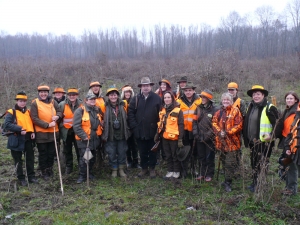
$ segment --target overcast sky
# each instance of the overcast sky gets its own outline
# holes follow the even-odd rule
[[[236,10],[242,17],[247,13],[253,13],[258,7],[266,5],[272,6],[276,12],[281,13],[284,9],[289,0],[188,0],[0,0],[0,30],[10,34],[23,33],[31,33],[35,32],[43,34],[50,32],[57,35],[69,33],[75,35],[80,35],[85,30],[97,31],[100,28],[104,29],[114,27],[125,29],[134,27],[139,28],[143,26],[147,29],[152,27],[156,24],[166,25],[175,24],[186,26],[205,23],[214,27],[219,25],[221,17],[226,17],[230,12]]]

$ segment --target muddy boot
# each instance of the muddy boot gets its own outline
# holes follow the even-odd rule
[[[79,178],[77,180],[77,184],[79,184],[83,183],[86,179],[83,175],[79,175]]]
[[[114,178],[118,177],[117,176],[117,168],[112,168],[112,172],[111,176]]]
[[[124,165],[120,165],[119,168],[119,173],[120,177],[127,177],[127,176],[124,171],[125,166]]]
[[[150,178],[153,178],[151,179],[156,178],[156,174],[155,169],[151,169],[150,172]]]
[[[142,170],[138,175],[138,177],[143,177],[149,173],[149,171],[147,167],[146,169],[142,169]]]
[[[48,172],[48,170],[46,169],[44,170],[42,170],[42,178],[46,181],[48,181],[50,178]]]
[[[52,179],[53,175],[53,167],[51,167],[47,168],[47,169],[49,177],[51,177]]]

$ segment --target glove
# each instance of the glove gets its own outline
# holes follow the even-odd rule
[[[184,146],[182,140],[183,139],[178,139],[178,148],[182,148]]]
[[[154,141],[156,144],[159,140],[159,133],[156,133],[154,137]]]

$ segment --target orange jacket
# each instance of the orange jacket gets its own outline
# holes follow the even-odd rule
[[[165,124],[165,128],[163,133],[163,137],[166,139],[171,140],[178,140],[179,134],[178,118],[179,116],[180,108],[176,107],[168,114],[167,118],[165,118],[166,113],[166,109],[164,108],[159,112],[159,116],[160,120],[158,123],[158,133],[161,133],[163,126],[163,124]],[[177,116],[172,116],[172,113],[176,115]]]
[[[38,99],[35,99],[37,106],[39,119],[44,121],[48,123],[51,123],[52,121],[52,117],[56,115],[56,110],[54,106],[53,99],[52,102],[49,104],[47,104],[37,98]],[[36,132],[51,133],[55,132],[53,127],[43,128],[37,125],[34,125],[35,129]],[[55,129],[56,133],[59,129],[58,128],[57,122],[55,125]]]
[[[81,125],[82,123],[82,128],[87,135],[88,137],[88,139],[90,139],[91,127],[90,119],[89,114],[86,110],[84,106],[81,106],[82,110],[83,109],[82,121]],[[99,137],[102,133],[102,129],[100,125],[99,125],[96,131],[96,133]],[[101,122],[102,120],[100,114],[97,114],[98,118],[100,121]],[[79,136],[75,135],[76,140],[81,140]]]
[[[241,132],[243,124],[243,118],[241,114],[239,109],[236,107],[228,106],[225,110],[222,106],[222,108],[216,112],[214,116],[213,115],[212,123],[213,129],[216,136],[215,138],[216,144],[215,142],[216,149],[227,152],[239,150],[241,146],[240,139]],[[224,138],[220,137],[220,133],[222,130],[226,132],[226,134]]]

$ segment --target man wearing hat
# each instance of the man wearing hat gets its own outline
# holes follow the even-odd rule
[[[183,88],[187,85],[187,76],[182,76],[184,77],[181,77],[179,81],[177,81],[178,86],[177,87],[176,95],[176,99],[178,99],[184,95],[184,93],[182,89]]]
[[[42,173],[43,179],[47,181],[51,177],[53,176],[53,171],[54,157],[56,154],[55,138],[59,140],[59,131],[57,121],[64,116],[63,115],[56,101],[49,95],[50,87],[45,84],[40,84],[38,87],[38,97],[32,101],[31,106],[31,118],[33,122],[35,130],[35,138],[37,146],[39,153],[39,166]]]
[[[188,145],[193,146],[194,135],[193,134],[193,129],[192,124],[193,126],[194,115],[196,111],[197,106],[201,105],[202,100],[201,99],[195,92],[196,87],[190,82],[188,82],[186,86],[182,88],[184,95],[180,97],[177,101],[179,104],[184,116],[184,130],[183,145]],[[185,161],[183,163],[183,170],[181,174],[186,177],[186,173],[188,170],[188,163],[190,159],[191,154],[195,154],[197,152],[194,152],[190,151],[189,155]]]
[[[56,87],[58,88],[55,88],[53,92],[54,98],[54,99],[58,104],[63,101],[65,100],[65,94],[66,94],[65,90],[61,87]]]
[[[232,93],[234,103],[233,103],[232,107],[238,107],[243,117],[246,115],[246,105],[245,101],[238,97],[238,88],[239,88],[237,83],[233,82],[230,82],[228,85],[228,91],[231,95]]]
[[[8,137],[7,148],[11,150],[11,154],[14,160],[14,164],[17,168],[16,172],[18,180],[22,186],[27,186],[27,184],[23,170],[23,163],[22,158],[23,152],[25,157],[27,176],[29,182],[32,183],[38,183],[38,182],[35,176],[34,167],[34,151],[33,151],[35,135],[32,121],[30,117],[30,113],[26,106],[27,100],[27,96],[25,92],[21,91],[15,96],[16,103],[15,107],[11,109],[7,110],[4,125],[7,131],[12,132]],[[17,142],[12,141],[16,137]]]
[[[214,136],[212,126],[212,118],[216,110],[212,100],[213,99],[213,95],[211,91],[207,89],[203,90],[200,95],[202,99],[201,104],[197,108],[195,112],[195,116],[193,122],[193,134],[196,141],[197,154],[200,170],[200,175],[195,179],[200,180],[205,180],[206,182],[210,182],[214,175],[215,162],[214,143],[213,144]]]
[[[82,105],[81,99],[80,101],[78,98],[79,93],[77,88],[69,88],[67,94],[67,98],[59,104],[59,106],[64,116],[62,121],[59,125],[60,137],[62,138],[63,142],[63,147],[64,147],[63,151],[65,155],[66,163],[66,174],[70,174],[73,170],[73,160],[72,145],[74,145],[75,151],[77,158],[78,166],[79,164],[79,152],[75,138],[75,134],[73,128],[73,119],[75,110]]]
[[[96,102],[97,96],[90,92],[86,96],[84,105],[78,107],[74,113],[73,122],[73,128],[75,135],[75,139],[76,139],[80,157],[79,162],[79,177],[77,180],[78,185],[83,182],[87,179],[87,162],[89,166],[89,179],[94,179],[94,176],[92,172],[93,166],[95,162],[97,150],[101,143],[102,128],[101,126],[102,122],[102,118],[100,114],[100,109],[96,106]]]
[[[254,85],[251,89],[247,91],[248,96],[252,97],[252,100],[249,106],[245,117],[243,129],[243,134],[244,142],[245,146],[250,148],[251,152],[250,155],[251,161],[251,165],[253,172],[253,180],[252,184],[248,187],[250,191],[254,192],[258,184],[257,179],[261,171],[261,168],[267,166],[272,150],[274,146],[274,142],[275,138],[273,134],[273,130],[275,126],[276,121],[278,118],[278,112],[276,107],[267,101],[268,92],[263,86],[259,85]]]
[[[141,93],[131,100],[128,110],[128,118],[129,126],[133,131],[138,144],[138,146],[140,153],[142,171],[137,176],[142,177],[148,174],[150,168],[150,177],[155,179],[156,175],[155,171],[156,159],[156,152],[152,152],[151,149],[155,143],[154,142],[154,137],[157,131],[157,124],[159,120],[159,113],[161,106],[161,98],[151,90],[154,84],[150,81],[149,77],[143,77],[138,85],[141,91]]]
[[[104,128],[102,136],[102,139],[105,143],[105,150],[108,154],[109,162],[112,172],[111,177],[117,177],[117,171],[119,170],[120,177],[125,177],[127,176],[124,171],[126,167],[126,152],[128,148],[127,141],[130,135],[129,130],[127,123],[127,102],[120,100],[119,96],[120,96],[118,89],[113,87],[108,89],[106,95],[109,99],[105,102],[106,110],[104,116]]]
[[[105,101],[103,97],[102,96],[102,89],[101,91],[102,86],[100,82],[98,81],[94,81],[90,83],[89,89],[89,93],[92,93],[97,96],[96,101],[96,106],[100,108],[102,112],[101,114],[104,114],[105,112]]]

